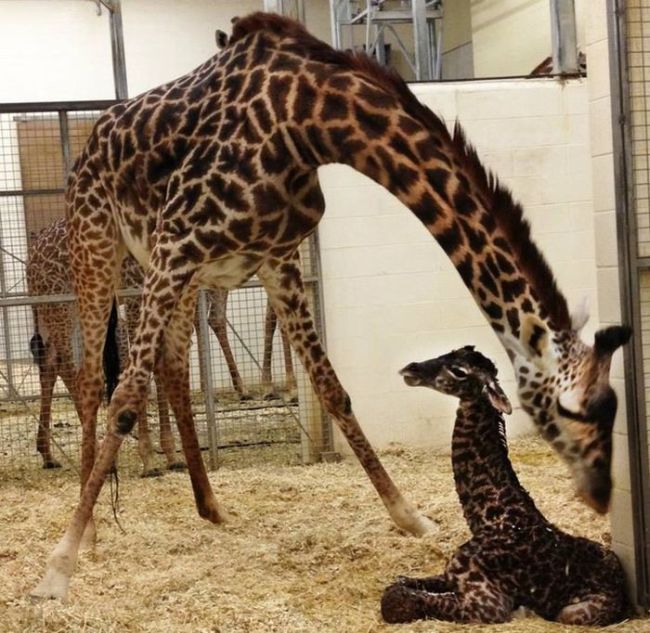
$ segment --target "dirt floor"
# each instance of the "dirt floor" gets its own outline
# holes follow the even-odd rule
[[[0,481],[0,631],[15,633],[37,631],[58,632],[299,633],[332,633],[492,631],[538,633],[587,630],[548,623],[534,616],[516,619],[507,625],[473,626],[433,622],[391,626],[382,623],[378,608],[382,588],[399,574],[424,575],[440,572],[447,557],[468,536],[454,491],[449,458],[447,453],[395,448],[382,452],[383,462],[406,495],[439,524],[439,534],[421,539],[406,536],[394,527],[356,461],[307,467],[266,466],[236,470],[224,469],[210,474],[215,490],[230,514],[229,524],[218,528],[197,518],[187,477],[183,472],[156,479],[124,479],[121,483],[120,521],[124,534],[114,522],[106,489],[97,512],[99,539],[94,551],[81,556],[67,603],[32,604],[25,596],[41,576],[47,556],[67,524],[78,493],[74,478],[50,471]],[[565,529],[605,543],[609,541],[608,523],[574,499],[566,470],[539,439],[512,441],[511,454],[520,477],[546,516]],[[636,619],[606,629],[618,632],[650,632],[650,619]]]

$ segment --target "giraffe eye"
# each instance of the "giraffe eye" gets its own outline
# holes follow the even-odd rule
[[[468,372],[463,368],[459,366],[450,366],[448,369],[451,374],[456,378],[461,380],[466,378],[468,374]]]

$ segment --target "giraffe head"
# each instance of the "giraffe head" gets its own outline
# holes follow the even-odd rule
[[[573,316],[571,329],[555,331],[538,322],[534,324],[534,348],[520,355],[509,349],[517,373],[519,398],[523,408],[532,418],[543,436],[567,463],[574,478],[577,491],[587,504],[600,513],[606,512],[609,506],[612,485],[611,474],[612,435],[617,405],[616,395],[609,382],[610,365],[613,352],[628,341],[632,330],[625,326],[611,326],[596,332],[593,346],[582,341],[579,332],[587,318]]]
[[[475,401],[486,397],[495,409],[508,414],[512,411],[511,404],[499,385],[497,378],[497,369],[491,361],[471,346],[465,346],[436,358],[421,362],[413,362],[399,371],[408,386],[425,386],[445,394],[455,396],[462,400]]]

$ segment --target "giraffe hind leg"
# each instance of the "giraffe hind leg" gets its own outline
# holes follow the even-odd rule
[[[170,324],[166,329],[161,359],[158,364],[162,385],[174,412],[193,489],[198,513],[202,517],[214,523],[221,523],[227,517],[217,502],[209,482],[193,420],[190,395],[188,351],[194,322],[195,309],[198,288],[186,286],[181,297],[177,303]]]
[[[258,271],[258,276],[264,285],[272,305],[304,366],[322,404],[340,428],[370,479],[391,516],[397,525],[414,534],[421,535],[435,531],[435,525],[428,519],[419,514],[403,497],[391,479],[365,436],[352,411],[350,399],[340,383],[326,355],[315,327],[302,281],[298,255],[295,251],[290,256],[263,265]]]
[[[167,465],[167,469],[172,471],[185,470],[186,466],[185,462],[176,455],[176,449],[174,437],[172,432],[167,395],[164,389],[161,377],[162,367],[157,366],[154,375],[159,423],[160,427],[160,445],[166,459]]]
[[[208,323],[217,338],[223,353],[229,372],[234,389],[239,395],[241,401],[252,399],[245,387],[242,379],[228,338],[227,329],[227,315],[226,311],[229,292],[226,290],[217,288],[209,291],[210,304],[208,315]]]

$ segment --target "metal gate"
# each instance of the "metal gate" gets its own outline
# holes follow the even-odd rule
[[[635,334],[630,345],[624,351],[625,362],[628,432],[637,595],[636,602],[639,606],[650,607],[650,486],[648,420],[650,409],[650,0],[608,0],[608,12],[610,23],[610,47],[615,168],[616,176],[616,207],[618,231],[619,255],[624,321],[633,324]]]
[[[76,364],[81,351],[72,293],[49,291],[47,274],[39,295],[29,290],[26,278],[26,267],[31,245],[43,229],[64,216],[64,180],[77,153],[81,150],[99,112],[114,102],[97,102],[0,105],[0,472],[37,468],[44,463],[36,449],[42,393],[38,368],[30,351],[30,342],[35,331],[34,314],[52,305],[72,305],[67,343]],[[283,346],[280,334],[265,338],[267,300],[261,284],[255,279],[228,295],[226,313],[226,346],[211,333],[210,297],[201,292],[190,359],[192,399],[198,435],[210,466],[251,464],[263,462],[300,463],[316,461],[331,447],[331,431],[301,367]],[[80,431],[73,400],[60,379],[54,389],[50,430],[52,461],[75,470],[78,462]],[[303,274],[317,323],[322,332],[318,255],[316,237],[302,245]],[[157,439],[163,406],[153,386],[147,410],[148,427],[157,453],[162,453]],[[121,464],[127,471],[140,472],[137,445],[144,433],[135,429],[133,438],[128,438],[121,453]],[[271,386],[261,379],[265,354],[273,376]],[[121,296],[138,301],[139,288],[123,288]],[[233,365],[243,384],[242,394],[234,390]],[[128,323],[121,322],[122,341],[127,337]],[[225,363],[226,347],[232,352],[232,363]],[[296,390],[291,385],[290,370],[295,370]],[[104,408],[100,414],[99,429],[103,429]],[[41,257],[39,274],[48,265]],[[164,458],[160,455],[154,458],[162,468]],[[175,438],[177,451],[181,443]]]

